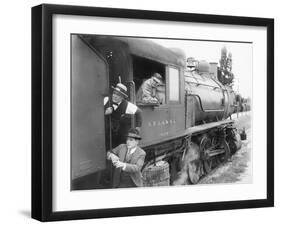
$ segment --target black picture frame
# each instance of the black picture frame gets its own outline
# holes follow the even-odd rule
[[[134,10],[130,9],[106,8],[74,6],[43,4],[32,8],[32,218],[42,221],[49,221],[82,219],[115,217],[160,214],[177,213],[186,212],[207,211],[265,207],[270,207],[274,206],[274,19],[230,16],[193,14],[185,13],[153,11]],[[52,50],[52,19],[54,14],[69,15],[74,15],[102,17],[136,19],[204,23],[230,25],[242,25],[264,27],[267,29],[267,111],[267,193],[267,198],[265,199],[203,203],[187,204],[176,204],[156,206],[150,206],[123,208],[115,208],[84,210],[77,210],[58,212],[53,212],[52,207],[53,198],[52,189],[53,182],[52,175],[52,167],[53,119],[52,115],[53,105]]]

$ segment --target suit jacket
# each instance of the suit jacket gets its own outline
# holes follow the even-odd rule
[[[136,98],[138,102],[149,102],[151,100],[155,100],[156,96],[155,97],[156,91],[155,93],[156,88],[152,86],[153,82],[153,79],[151,78],[146,80],[142,83],[142,84],[137,93],[137,97]]]
[[[153,78],[150,78],[143,82],[137,93],[136,97],[137,103],[142,103],[147,104],[151,103],[155,104],[160,104],[165,103],[165,87],[162,83],[162,85],[153,86]]]
[[[128,158],[126,158],[127,152],[128,152],[127,145],[125,144],[120,144],[120,145],[113,149],[112,152],[119,157],[120,161],[125,162],[126,164],[125,172],[128,172],[131,178],[137,187],[143,186],[143,182],[142,177],[141,170],[144,163],[146,153],[139,147],[138,146],[134,152],[135,153],[130,154]],[[113,181],[113,187],[118,187],[118,186],[120,182],[120,174],[122,169],[118,168],[115,168],[114,172]]]
[[[118,107],[118,108],[114,109],[111,115],[111,121],[112,139],[112,146],[115,147],[121,143],[124,143],[126,140],[126,136],[128,132],[128,131],[132,126],[131,124],[133,116],[135,119],[135,127],[141,127],[142,123],[142,121],[141,110],[135,105],[131,103],[126,100],[123,100]],[[110,107],[109,102],[107,97],[105,104],[105,108]]]

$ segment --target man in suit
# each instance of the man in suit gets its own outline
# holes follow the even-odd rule
[[[117,146],[122,143],[126,143],[126,136],[129,130],[132,126],[132,119],[136,120],[135,121],[135,127],[141,128],[142,123],[141,110],[134,104],[127,101],[126,98],[128,98],[127,94],[127,90],[126,86],[121,83],[117,83],[116,87],[111,87],[113,88],[112,101],[109,101],[108,97],[104,97],[105,115],[111,115],[111,121],[112,143],[113,148]]]
[[[121,144],[112,150],[112,152],[108,152],[107,155],[108,160],[111,160],[115,168],[113,176],[113,188],[139,187],[143,186],[143,182],[142,177],[141,170],[144,163],[146,153],[138,145],[141,137],[138,129],[130,129],[127,136],[126,144]]]

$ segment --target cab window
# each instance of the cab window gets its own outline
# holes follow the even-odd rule
[[[174,102],[179,102],[180,100],[179,96],[180,98],[179,92],[180,94],[179,81],[180,77],[179,74],[179,70],[175,68],[170,67],[168,68],[169,74],[169,80],[168,85],[169,83],[169,101]]]

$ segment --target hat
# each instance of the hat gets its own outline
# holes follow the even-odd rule
[[[121,83],[119,83],[115,86],[117,87],[113,87],[112,85],[113,90],[122,96],[126,98],[129,96],[125,93],[127,93],[127,87]]]
[[[130,128],[132,129],[129,129],[127,137],[130,137],[136,139],[141,140],[141,138],[139,130],[134,128]]]
[[[161,75],[158,73],[154,73],[152,79],[153,77],[153,81],[154,80],[157,82],[161,84],[163,79]]]

